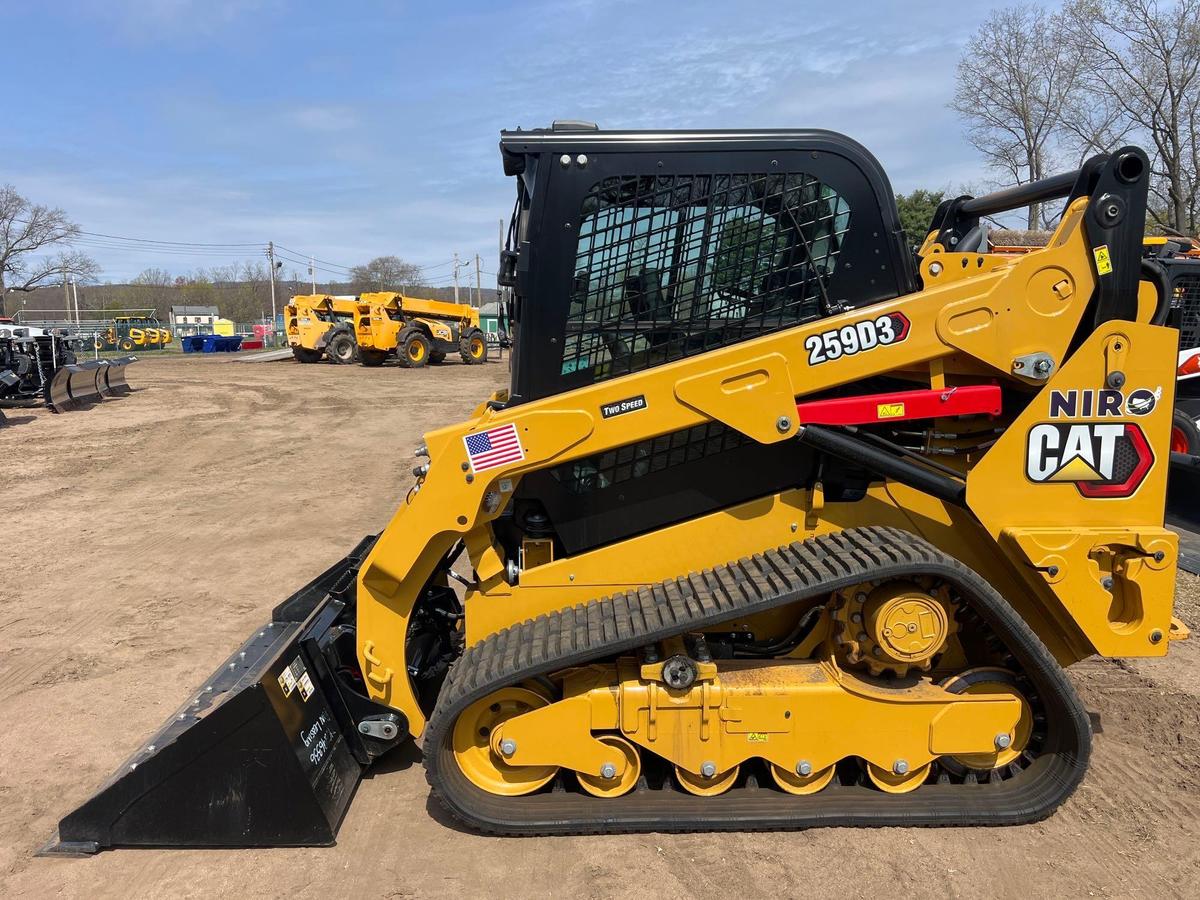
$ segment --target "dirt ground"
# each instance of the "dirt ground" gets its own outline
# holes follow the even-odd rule
[[[108,851],[88,860],[35,858],[61,816],[85,799],[288,594],[342,556],[362,536],[383,526],[411,481],[412,449],[429,427],[458,420],[507,376],[506,365],[451,365],[419,371],[176,358],[140,362],[128,372],[135,395],[59,417],[42,410],[11,413],[18,425],[0,431],[4,574],[0,581],[0,896],[240,897],[641,896],[1194,896],[1200,869],[1200,640],[1174,644],[1169,659],[1154,661],[1086,661],[1070,671],[1087,704],[1102,717],[1090,776],[1064,808],[1042,824],[1008,829],[815,830],[801,833],[502,839],[465,834],[449,826],[431,804],[415,749],[405,750],[361,784],[334,848],[257,851]],[[1200,628],[1200,579],[1181,575],[1177,612],[1193,630]]]

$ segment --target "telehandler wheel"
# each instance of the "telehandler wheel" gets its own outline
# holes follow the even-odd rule
[[[135,346],[133,341],[128,337],[122,337],[118,343],[118,348],[124,352],[129,352],[133,350]]]
[[[429,361],[431,354],[431,345],[429,339],[420,331],[416,329],[407,329],[399,335],[399,354],[402,364],[409,368],[419,368],[425,366]]]
[[[325,352],[328,359],[332,364],[343,365],[354,363],[357,354],[357,345],[353,337],[348,332],[339,332],[331,337],[326,346]]]
[[[509,687],[495,692],[475,702],[458,717],[453,729],[453,752],[460,770],[476,786],[490,793],[505,796],[520,796],[534,792],[551,781],[558,771],[558,766],[510,766],[492,746],[492,732],[510,718],[549,705],[550,701],[539,693],[521,688]]]
[[[301,363],[309,364],[319,362],[322,357],[322,351],[298,346],[292,348],[294,358]]]
[[[386,352],[372,349],[360,348],[359,353],[361,364],[366,367],[378,367],[383,365],[389,354]]]
[[[463,361],[468,364],[481,364],[486,361],[487,351],[486,340],[482,331],[475,328],[463,336],[460,341],[460,354]]]
[[[1192,418],[1177,408],[1174,412],[1170,438],[1170,451],[1175,452],[1192,455],[1200,455],[1200,428]]]

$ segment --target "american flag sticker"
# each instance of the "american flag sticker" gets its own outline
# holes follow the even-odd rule
[[[523,460],[525,455],[514,423],[480,432],[468,435],[463,438],[469,461],[473,472],[477,474],[506,464]]]

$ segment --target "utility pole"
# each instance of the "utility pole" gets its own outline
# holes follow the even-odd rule
[[[78,300],[77,287],[76,281],[74,276],[71,277],[71,286],[74,304],[74,316],[77,327],[81,324]]]
[[[277,321],[276,314],[276,272],[277,268],[273,246],[273,241],[268,241],[267,255],[269,262],[270,292],[272,313],[271,324],[271,335],[272,347],[277,346],[276,325]]]
[[[478,252],[475,256],[476,282],[476,290],[474,307],[478,308],[481,307],[481,261]]]
[[[310,260],[309,271],[312,287],[312,294],[316,295],[316,286],[315,277],[316,279],[315,257],[310,255]]]
[[[71,302],[67,270],[65,264],[62,268],[62,284],[64,291],[64,303],[65,317],[70,321],[71,311]]]
[[[455,252],[453,262],[454,299],[455,304],[459,303],[459,256],[457,252]]]

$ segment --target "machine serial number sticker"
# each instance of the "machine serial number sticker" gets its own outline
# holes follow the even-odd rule
[[[905,416],[905,405],[902,401],[897,403],[890,403],[878,404],[877,409],[877,419],[899,418]]]
[[[306,702],[314,692],[313,684],[309,674],[305,671],[298,680],[297,685],[302,699]]]
[[[606,404],[602,404],[600,408],[602,417],[606,419],[640,410],[646,409],[648,405],[643,394],[638,396]]]
[[[809,355],[808,363],[813,366],[904,341],[907,337],[911,328],[911,323],[903,313],[897,312],[850,324],[808,336],[803,343]]]
[[[753,743],[764,743],[768,742],[768,734],[760,732],[749,732],[747,735],[748,742]]]
[[[1113,270],[1109,248],[1105,244],[1094,249],[1094,256],[1098,273],[1102,275],[1110,274]]]

